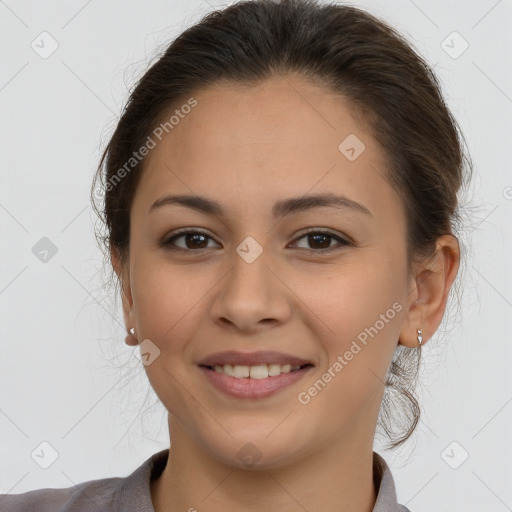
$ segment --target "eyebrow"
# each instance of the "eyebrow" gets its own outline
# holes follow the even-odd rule
[[[272,213],[275,218],[281,218],[288,215],[301,212],[320,207],[334,207],[359,212],[374,217],[370,210],[361,204],[343,195],[338,195],[331,193],[323,193],[323,194],[294,197],[279,201],[275,203],[272,209]],[[223,216],[224,212],[221,205],[217,202],[206,197],[195,195],[185,195],[169,195],[161,198],[154,202],[150,208],[150,212],[169,205],[180,205],[208,214],[218,216]]]

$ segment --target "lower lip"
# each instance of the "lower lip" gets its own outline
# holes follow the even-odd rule
[[[302,378],[314,366],[307,366],[295,371],[261,379],[247,378],[236,378],[223,373],[217,372],[201,365],[200,369],[212,385],[219,390],[232,397],[239,398],[263,398],[271,395],[284,388],[293,384]]]

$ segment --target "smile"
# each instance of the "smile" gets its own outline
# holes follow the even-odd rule
[[[216,389],[231,397],[247,399],[256,398],[263,398],[271,395],[295,383],[314,367],[310,364],[302,365],[280,364],[262,364],[250,366],[246,365],[234,365],[226,364],[211,366],[200,365],[199,367],[209,382]]]

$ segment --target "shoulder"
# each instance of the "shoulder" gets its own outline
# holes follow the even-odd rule
[[[33,510],[39,512],[64,512],[110,510],[113,505],[116,494],[119,490],[120,484],[124,479],[116,477],[88,481],[68,488],[47,488],[29,491],[19,494],[6,494],[0,495],[0,510],[7,512],[23,512]]]
[[[150,481],[161,473],[166,465],[169,448],[154,454],[146,460],[127,477],[115,477],[91,480],[66,488],[45,488],[18,494],[0,494],[0,512],[6,512],[133,512],[148,512],[153,511],[150,490]]]

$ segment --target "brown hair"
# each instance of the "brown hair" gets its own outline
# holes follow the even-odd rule
[[[97,236],[108,257],[114,248],[123,262],[127,262],[129,245],[130,206],[143,170],[144,159],[125,166],[163,118],[197,91],[222,80],[250,86],[278,75],[297,74],[346,98],[380,144],[387,159],[387,178],[399,193],[405,205],[408,234],[408,264],[412,264],[413,258],[433,256],[437,237],[453,233],[458,220],[457,192],[471,171],[471,163],[463,148],[463,137],[442,96],[438,80],[428,65],[395,30],[366,12],[350,6],[320,3],[313,0],[255,0],[238,2],[222,10],[211,12],[176,38],[140,80],[132,92],[115,130],[101,158],[91,192],[92,204],[106,228],[106,234]],[[420,410],[413,392],[418,371],[421,351],[398,345],[390,368],[378,422],[390,440],[389,446],[394,448],[409,438],[418,423]],[[98,180],[105,208],[100,211],[95,204]],[[123,167],[122,179],[113,180]]]

